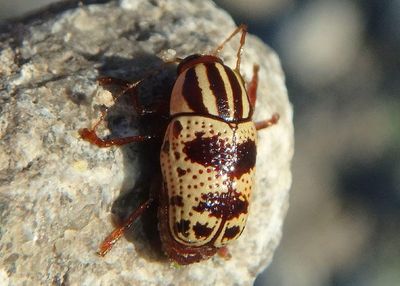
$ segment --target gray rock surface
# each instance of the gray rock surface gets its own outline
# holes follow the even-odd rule
[[[15,25],[1,34],[0,69],[0,285],[154,285],[251,285],[256,277],[271,261],[273,253],[280,240],[282,223],[288,206],[288,194],[291,182],[290,164],[293,153],[293,136],[292,113],[279,60],[275,53],[253,36],[248,36],[242,60],[242,73],[247,81],[251,78],[253,62],[260,64],[260,80],[255,120],[266,119],[276,112],[282,117],[276,126],[259,132],[259,142],[256,185],[247,226],[241,237],[229,247],[233,258],[225,260],[217,256],[207,261],[183,267],[172,265],[160,252],[156,233],[156,224],[150,213],[136,224],[104,259],[96,255],[97,246],[113,228],[110,218],[111,208],[118,218],[129,213],[148,190],[149,182],[158,182],[151,178],[157,159],[156,152],[148,150],[153,144],[133,144],[129,146],[100,149],[80,139],[77,130],[95,123],[103,106],[111,106],[113,101],[110,92],[98,86],[95,79],[103,74],[133,80],[142,78],[146,72],[160,65],[163,59],[211,51],[236,28],[230,16],[209,1],[161,0],[157,1],[127,0],[111,3],[65,8],[51,14],[40,14]],[[103,124],[98,133],[104,136],[111,132],[113,136],[137,134],[139,118],[125,101],[112,108],[107,118],[108,128]],[[168,67],[146,81],[139,93],[144,103],[165,95],[173,81],[174,67]],[[225,62],[233,66],[238,42],[237,38],[227,44],[221,55]]]

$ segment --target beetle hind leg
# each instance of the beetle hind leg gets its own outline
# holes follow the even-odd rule
[[[226,260],[228,260],[232,258],[232,256],[227,247],[225,246],[220,248],[219,248],[217,252],[218,255],[222,258]]]
[[[97,253],[102,257],[106,255],[111,249],[116,242],[120,239],[127,229],[131,227],[138,217],[142,215],[144,211],[150,207],[153,202],[153,198],[150,198],[143,203],[131,214],[123,225],[113,230],[104,240],[101,244]]]

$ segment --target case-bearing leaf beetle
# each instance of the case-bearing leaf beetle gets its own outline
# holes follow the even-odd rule
[[[217,253],[228,255],[225,246],[238,238],[244,229],[248,215],[250,198],[253,187],[256,161],[257,131],[277,123],[279,116],[275,113],[270,119],[254,123],[252,117],[255,106],[258,80],[258,65],[254,66],[253,76],[246,89],[244,81],[240,73],[241,51],[245,41],[247,27],[241,24],[212,54],[201,55],[197,54],[178,60],[177,77],[170,99],[169,122],[160,152],[160,161],[163,180],[161,190],[157,196],[152,196],[135,210],[124,224],[112,232],[100,246],[99,254],[103,256],[110,250],[112,246],[144,211],[157,199],[159,204],[158,211],[159,229],[163,250],[170,259],[180,264],[191,264],[211,257]],[[152,136],[134,136],[107,140],[99,138],[96,134],[97,123],[93,128],[78,131],[82,138],[100,147],[106,147],[144,141]],[[241,31],[240,45],[237,54],[236,68],[232,69],[224,64],[217,55],[226,42]],[[102,78],[100,84],[121,83],[121,81],[111,78]],[[134,90],[141,81],[132,84],[124,83],[127,90]]]

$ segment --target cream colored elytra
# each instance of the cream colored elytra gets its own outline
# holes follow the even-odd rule
[[[170,200],[168,209],[169,213],[169,229],[175,240],[185,245],[198,246],[209,244],[216,247],[221,247],[239,237],[245,226],[248,214],[248,203],[250,199],[254,178],[255,169],[254,165],[236,178],[233,174],[236,170],[227,170],[224,165],[216,168],[215,164],[225,164],[230,168],[238,167],[234,164],[244,156],[255,156],[255,154],[237,154],[237,148],[247,142],[254,142],[254,147],[247,151],[254,152],[256,147],[256,131],[254,123],[250,121],[237,124],[229,124],[225,122],[200,116],[181,116],[174,119],[169,125],[164,140],[164,146],[160,156],[165,190]],[[205,152],[193,158],[189,158],[191,154],[187,147],[187,142],[196,142],[212,143],[207,146],[200,147],[197,153]],[[213,162],[206,166],[197,162],[199,156],[207,156],[211,153]],[[214,192],[215,197],[209,195],[207,200],[204,196]],[[209,148],[210,152],[201,148]],[[227,159],[233,162],[223,162]],[[177,130],[177,125],[182,127]]]

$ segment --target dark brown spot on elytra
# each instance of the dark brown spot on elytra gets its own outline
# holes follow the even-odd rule
[[[175,159],[178,160],[180,159],[180,153],[178,152],[174,152]]]
[[[238,226],[234,226],[232,227],[228,227],[226,228],[224,233],[223,238],[232,239],[238,235],[240,231],[240,227]]]
[[[198,212],[202,213],[206,210],[209,214],[207,215],[219,218],[223,218],[229,220],[233,218],[238,217],[242,214],[246,214],[248,210],[248,200],[240,198],[240,195],[233,190],[226,192],[222,193],[218,192],[211,192],[201,195],[201,200],[198,205],[193,207],[192,209]]]
[[[183,151],[187,156],[184,160],[189,160],[207,167],[211,166],[218,172],[223,172],[232,178],[234,177],[239,178],[255,166],[256,160],[256,146],[254,140],[248,140],[240,144],[234,145],[228,143],[217,135],[209,137],[203,137],[204,133],[202,132],[195,133],[196,138],[190,141],[184,143]],[[207,172],[211,171],[209,168]]]
[[[183,220],[182,218],[179,222],[175,223],[175,230],[177,233],[181,233],[181,234],[186,237],[190,234],[188,233],[190,225],[190,221],[188,220]]]
[[[234,175],[236,178],[240,178],[243,174],[248,172],[250,169],[254,168],[256,161],[256,146],[254,141],[250,140],[248,140],[237,146],[237,162],[235,168]]]
[[[179,177],[184,176],[186,173],[187,172],[183,169],[179,167],[177,167],[177,170],[176,168]],[[181,180],[180,181],[181,183]]]
[[[173,136],[176,138],[178,138],[180,134],[183,129],[183,127],[180,121],[176,120],[178,121],[174,121],[173,125],[172,129],[173,127]]]
[[[215,227],[210,228],[209,226],[208,228],[208,223],[204,224],[201,224],[198,222],[192,227],[195,234],[196,238],[205,237],[206,237],[210,236],[214,228]]]
[[[176,206],[183,207],[184,203],[183,205],[183,200],[182,196],[176,195],[177,196],[172,196],[170,199],[170,205],[172,206]]]

